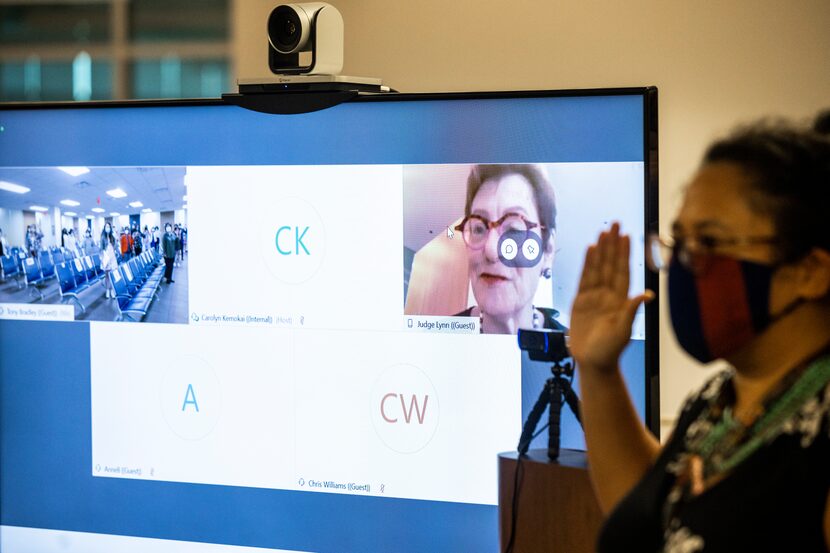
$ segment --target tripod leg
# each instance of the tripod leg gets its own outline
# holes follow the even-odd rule
[[[560,436],[561,428],[560,419],[563,402],[562,395],[563,391],[560,385],[560,379],[557,375],[549,380],[550,387],[549,424],[549,432],[548,455],[549,459],[554,460],[558,459],[560,447]]]
[[[574,414],[576,419],[582,427],[580,400],[568,381],[564,381],[562,385],[565,399],[568,405]]]
[[[544,411],[547,406],[549,399],[549,394],[550,380],[548,380],[528,416],[523,428],[518,446],[518,452],[522,455],[526,453],[533,438],[533,434]]]

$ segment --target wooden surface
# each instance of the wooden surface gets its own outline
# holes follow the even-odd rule
[[[521,462],[521,475],[513,553],[547,552],[570,553],[594,553],[596,540],[603,518],[591,486],[584,452],[563,449],[557,462],[551,462],[547,457],[547,450],[530,450]],[[499,503],[500,551],[504,551],[510,536],[514,479],[518,453],[512,452],[499,454]]]

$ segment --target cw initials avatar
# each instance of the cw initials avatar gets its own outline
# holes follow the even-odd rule
[[[409,454],[418,452],[429,444],[439,425],[441,410],[441,402],[439,396],[428,375],[417,366],[403,363],[388,367],[380,373],[372,387],[370,409],[371,420],[378,437],[385,446],[396,453]]]
[[[397,423],[399,419],[394,415],[397,402],[392,398],[399,398],[400,402],[400,413],[402,413],[405,423],[410,424],[412,420],[413,410],[416,416],[418,424],[423,424],[426,414],[429,395],[424,395],[423,400],[422,409],[415,394],[412,395],[409,404],[409,408],[407,409],[406,402],[403,394],[386,393],[380,403],[380,409],[382,418],[388,423],[393,424]],[[391,400],[391,405],[387,407],[387,400]]]

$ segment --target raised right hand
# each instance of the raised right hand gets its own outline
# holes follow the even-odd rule
[[[619,358],[630,338],[633,319],[640,304],[652,300],[655,294],[649,290],[632,298],[628,298],[630,241],[628,235],[621,235],[619,224],[615,222],[609,231],[602,232],[596,244],[588,248],[578,292],[572,307],[569,348],[576,363],[582,371],[615,371]]]

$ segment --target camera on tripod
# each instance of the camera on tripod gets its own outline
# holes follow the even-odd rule
[[[560,362],[570,357],[570,354],[567,347],[565,332],[560,330],[544,329],[519,329],[518,334],[518,341],[520,349],[528,352],[530,359],[535,361]]]
[[[536,329],[533,330],[518,330],[518,341],[520,349],[527,352],[531,360],[552,363],[551,374],[525,422],[517,449],[520,455],[526,454],[535,435],[536,428],[546,409],[548,413],[548,457],[552,460],[558,459],[560,450],[561,420],[561,411],[564,403],[570,407],[577,420],[581,425],[580,402],[570,383],[574,373],[573,364],[569,362],[562,362],[571,357],[564,330]]]

